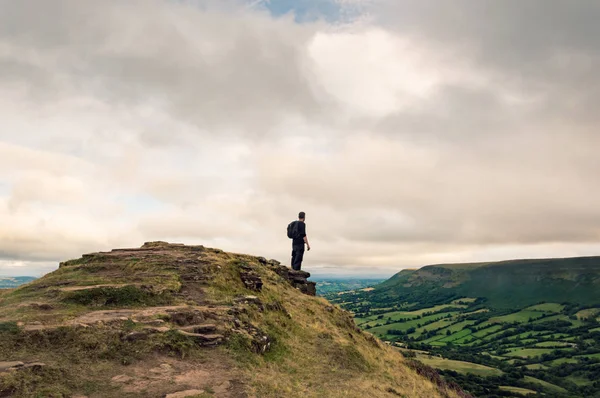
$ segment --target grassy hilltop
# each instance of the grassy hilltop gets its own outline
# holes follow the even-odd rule
[[[295,273],[272,260],[196,246],[175,245],[158,242],[144,245],[141,249],[127,249],[91,254],[61,264],[58,270],[19,288],[0,291],[0,397],[234,397],[454,397],[467,395],[451,388],[429,369],[402,357],[397,351],[357,328],[349,313],[321,298],[310,296],[315,286],[306,281],[307,273]]]
[[[327,295],[328,299],[353,312],[358,325],[401,350],[403,354],[438,369],[447,380],[452,380],[476,397],[523,396],[540,393],[547,397],[600,397],[600,289],[600,257],[538,260],[519,260],[489,263],[432,265],[416,270],[404,270],[372,290],[347,292],[342,295]]]

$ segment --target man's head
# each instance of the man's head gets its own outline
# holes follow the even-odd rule
[[[299,215],[298,216],[299,220],[304,221],[305,219],[305,212],[299,212]]]

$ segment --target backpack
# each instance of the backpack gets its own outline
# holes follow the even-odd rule
[[[294,221],[287,225],[287,234],[288,238],[293,239],[297,238],[299,234],[297,224],[298,226],[298,221]]]

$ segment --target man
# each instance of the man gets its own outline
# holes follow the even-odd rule
[[[306,249],[310,252],[310,245],[308,241],[306,233],[305,218],[305,212],[300,212],[298,217],[298,221],[293,222],[296,224],[293,227],[294,232],[294,236],[292,242],[292,262],[291,260],[292,269],[296,270],[300,270],[302,262],[306,243]]]

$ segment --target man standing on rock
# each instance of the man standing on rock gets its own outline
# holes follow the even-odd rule
[[[292,256],[291,265],[293,270],[300,270],[302,262],[306,243],[306,249],[310,252],[310,245],[307,239],[305,221],[305,212],[300,212],[297,221],[294,221],[288,225],[288,237],[292,238]]]

